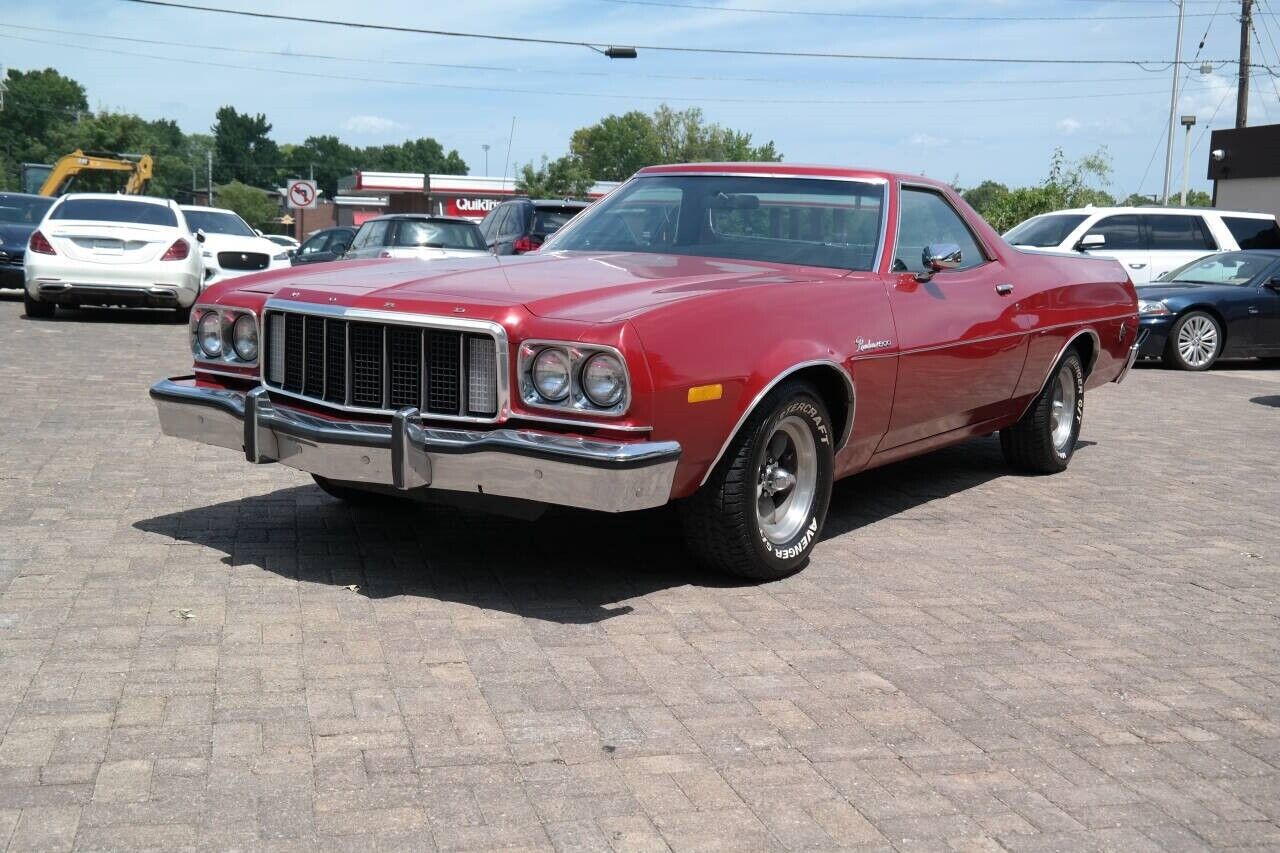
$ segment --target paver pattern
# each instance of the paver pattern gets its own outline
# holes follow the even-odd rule
[[[1180,850],[1280,847],[1280,370],[1245,365],[1198,375],[1139,368],[1126,383],[1089,394],[1081,448],[1067,474],[1042,479],[1010,475],[990,438],[854,478],[837,486],[826,537],[807,571],[783,582],[749,586],[705,573],[681,549],[669,510],[618,518],[557,510],[533,522],[421,507],[354,510],[323,495],[305,475],[279,466],[250,467],[233,453],[160,437],[146,388],[153,379],[187,371],[186,329],[150,312],[87,310],[31,322],[11,298],[0,303],[0,836],[10,849],[589,849]]]

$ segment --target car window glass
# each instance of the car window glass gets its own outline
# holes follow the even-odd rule
[[[552,234],[574,217],[582,208],[539,208],[535,210],[530,233],[545,236]]]
[[[524,229],[525,209],[523,205],[518,204],[514,204],[509,206],[507,217],[502,221],[500,234],[503,238],[514,237],[523,233]]]
[[[1020,224],[1004,235],[1006,241],[1013,245],[1041,248],[1050,248],[1059,246],[1088,216],[1084,214],[1055,214],[1035,217]]]
[[[50,218],[56,220],[79,220],[177,227],[178,223],[173,210],[166,205],[145,202],[114,199],[86,198],[74,198],[65,200],[53,210]]]
[[[1214,250],[1216,246],[1209,236],[1200,216],[1164,214],[1166,215],[1145,215],[1145,219],[1149,230],[1149,246],[1151,250],[1185,251]]]
[[[501,211],[501,204],[487,213],[483,218],[479,224],[480,229],[483,236],[487,242],[492,239],[494,225]]]
[[[507,203],[496,208],[493,212],[494,219],[490,226],[490,231],[487,237],[487,242],[494,242],[500,240],[504,232],[504,224],[507,219],[512,206]]]
[[[0,193],[0,222],[11,223],[38,224],[53,203],[54,199],[43,197]]]
[[[218,234],[251,237],[257,236],[251,227],[238,215],[226,212],[188,209],[183,211],[189,228],[193,233],[197,230],[202,230],[207,234]]]
[[[399,221],[393,241],[395,246],[464,249],[480,249],[484,247],[483,239],[477,226],[469,222],[407,219]]]
[[[363,224],[354,244],[355,248],[360,249],[376,247],[384,245],[389,225],[389,220],[383,219],[374,219]]]
[[[1087,230],[1086,235],[1100,234],[1106,239],[1101,249],[1109,251],[1130,250],[1144,250],[1148,247],[1142,233],[1140,218],[1137,214],[1121,214],[1103,218]]]
[[[303,243],[299,250],[299,255],[310,255],[319,253],[325,250],[325,246],[329,243],[331,234],[321,233],[312,236]]]
[[[1215,284],[1245,285],[1261,274],[1275,262],[1275,257],[1270,255],[1255,255],[1244,252],[1227,252],[1196,260],[1164,276],[1162,281],[1172,281]]]
[[[1232,235],[1240,249],[1280,249],[1280,229],[1275,220],[1247,217],[1235,217],[1223,216],[1222,221]]]
[[[935,191],[904,187],[901,192],[899,230],[895,254],[894,270],[898,271],[925,272],[923,256],[926,247],[932,244],[955,244],[961,248],[961,263],[958,269],[966,269],[982,264],[986,260],[975,238],[957,212]]]
[[[345,231],[334,232],[328,247],[328,251],[340,255],[346,252],[351,247],[352,233]]]

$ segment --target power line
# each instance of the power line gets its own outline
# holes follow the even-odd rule
[[[629,44],[633,48],[646,51],[722,55],[882,61],[1013,64],[1106,65],[1136,66],[1144,69],[1148,66],[1163,70],[1172,67],[1173,63],[1163,60],[1001,57],[934,56],[762,50],[758,49]],[[424,35],[558,46],[582,47],[600,52],[612,45],[605,42],[594,42],[527,36],[487,34],[307,17],[173,2],[173,0],[120,0],[129,3],[150,6],[289,22]],[[1238,64],[1236,59],[1212,61],[1217,65]]]
[[[0,39],[5,39],[114,55],[279,75],[410,86],[461,91],[476,91],[568,97],[581,97],[670,102],[824,106],[921,105],[937,104],[937,98],[911,99],[892,98],[888,99],[807,99],[787,98],[783,99],[702,97],[645,95],[610,92],[586,92],[471,85],[360,77],[327,73],[267,68],[184,57],[174,57],[51,41],[21,36],[0,34]],[[989,98],[967,98],[965,103],[1010,103],[1097,99],[1100,93],[1089,94],[1016,96]],[[1115,97],[1157,94],[1163,90],[1101,93],[1108,97]]]
[[[1108,16],[1066,15],[1050,16],[1046,15],[1024,16],[992,15],[936,15],[784,9],[771,9],[758,7],[722,6],[700,3],[684,3],[671,0],[599,0],[605,2],[630,6],[655,7],[701,11],[829,18],[915,21],[990,22],[1055,22],[1142,21],[1164,18],[1177,18],[1174,14],[1154,15],[1116,15]],[[1208,17],[1211,13],[1189,13],[1183,17]]]
[[[472,71],[484,71],[514,74],[531,74],[612,78],[671,80],[709,82],[749,82],[754,83],[864,85],[878,81],[825,78],[789,78],[719,75],[684,75],[619,72],[429,62],[379,57],[372,58],[280,50],[230,47],[224,45],[151,39],[4,23],[0,23],[0,29],[7,29],[167,47],[285,58],[295,60],[300,59]],[[908,82],[914,85],[1034,85],[1082,83],[1139,82],[1143,75],[1120,77],[1085,77],[1049,79],[1032,78],[1024,79],[913,79]]]

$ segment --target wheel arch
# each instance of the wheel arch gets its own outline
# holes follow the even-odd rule
[[[1221,337],[1221,344],[1219,348],[1219,357],[1226,350],[1227,342],[1230,336],[1230,331],[1228,323],[1218,307],[1210,303],[1193,303],[1177,311],[1173,323],[1175,324],[1188,314],[1197,311],[1210,315],[1218,324]],[[1173,339],[1171,323],[1170,330],[1170,339]]]
[[[774,389],[787,379],[802,379],[811,383],[821,396],[833,421],[834,431],[837,438],[832,450],[837,453],[849,442],[856,413],[856,389],[852,377],[839,363],[829,359],[812,359],[789,366],[763,385],[743,411],[699,481],[699,488],[705,484],[746,422]]]

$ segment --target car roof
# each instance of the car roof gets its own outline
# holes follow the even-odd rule
[[[1184,214],[1211,213],[1228,216],[1263,219],[1275,219],[1275,215],[1264,213],[1226,210],[1215,208],[1144,206],[1093,206],[1058,210],[1039,215],[1071,214],[1078,215],[1140,213],[1147,214]]]
[[[431,221],[456,222],[475,224],[474,220],[463,217],[418,213],[398,213],[394,214],[386,214],[366,220],[366,222],[382,220],[408,220]]]
[[[172,200],[155,197],[138,195],[129,195],[118,193],[69,193],[60,197],[58,201],[67,200],[94,199],[99,200],[113,200],[162,205],[168,207],[178,207]]]
[[[772,162],[709,162],[660,165],[646,167],[636,172],[637,176],[668,174],[735,175],[774,177],[797,177],[878,181],[882,182],[893,181],[925,185],[941,189],[948,187],[947,183],[918,175],[881,170],[814,164],[796,164]]]
[[[205,206],[197,205],[179,205],[180,209],[185,212],[189,211],[194,212],[208,212],[228,214],[239,216],[235,211],[228,209]]]
[[[584,208],[590,205],[592,202],[576,199],[524,199],[531,202],[536,207],[540,206],[557,207],[573,207]]]
[[[13,197],[29,199],[44,199],[51,202],[56,200],[56,198],[42,195],[7,191],[0,191],[0,197]]]

